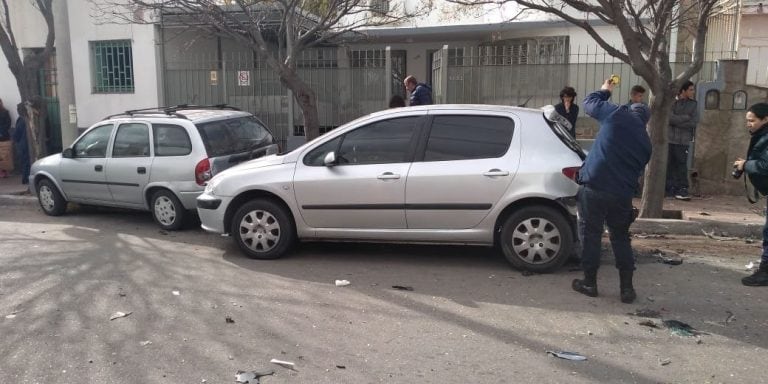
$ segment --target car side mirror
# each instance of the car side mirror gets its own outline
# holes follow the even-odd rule
[[[336,165],[336,158],[335,153],[336,152],[332,151],[326,154],[324,158],[324,165],[329,167],[332,166]]]
[[[62,153],[62,157],[65,158],[72,158],[74,157],[74,153],[72,148],[66,148]]]

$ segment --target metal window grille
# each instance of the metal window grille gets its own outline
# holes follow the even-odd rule
[[[481,65],[502,65],[525,64],[559,64],[568,63],[568,47],[569,41],[568,36],[557,36],[553,37],[547,37],[512,39],[497,41],[490,45],[481,46]]]
[[[386,55],[384,50],[378,49],[372,50],[354,50],[349,52],[350,60],[350,66],[353,68],[384,68],[386,63]]]
[[[370,0],[370,6],[371,12],[379,14],[385,14],[389,12],[390,8],[390,4],[389,0]]]
[[[130,40],[117,40],[113,41],[95,41],[90,43],[93,71],[93,93],[129,93],[134,92],[134,73],[132,61],[132,49]]]

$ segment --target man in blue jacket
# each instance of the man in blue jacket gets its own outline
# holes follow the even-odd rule
[[[614,86],[608,78],[599,91],[593,92],[584,99],[583,106],[587,114],[600,122],[600,129],[593,145],[580,171],[579,180],[581,185],[578,196],[579,230],[582,243],[582,267],[585,279],[575,279],[571,285],[574,290],[591,297],[598,296],[596,279],[599,266],[603,228],[606,223],[610,233],[610,240],[620,277],[620,298],[623,303],[631,303],[637,298],[632,281],[635,264],[630,241],[629,228],[633,220],[632,200],[640,176],[651,156],[651,143],[645,128],[650,116],[647,106],[641,103],[619,106],[608,101]]]
[[[431,88],[427,85],[423,83],[419,83],[414,76],[408,76],[404,81],[404,85],[406,89],[410,94],[409,102],[409,106],[426,105],[430,105],[434,102],[432,102]]]

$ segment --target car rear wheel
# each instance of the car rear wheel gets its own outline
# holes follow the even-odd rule
[[[250,201],[239,208],[233,217],[231,225],[231,234],[240,248],[248,257],[256,259],[274,259],[279,258],[286,254],[294,244],[296,235],[294,227],[288,212],[280,205],[270,200],[259,199]]]
[[[539,273],[552,272],[564,264],[571,254],[573,245],[573,231],[567,219],[560,213],[553,208],[541,206],[532,206],[520,209],[514,212],[505,220],[501,230],[499,241],[505,257],[514,267]]]
[[[39,203],[45,214],[52,216],[60,216],[66,212],[67,202],[54,184],[49,179],[42,179],[37,186],[37,192]]]
[[[168,190],[162,190],[155,192],[152,196],[151,204],[153,217],[157,224],[162,228],[166,230],[175,230],[180,229],[183,225],[186,214],[186,210],[174,193]]]

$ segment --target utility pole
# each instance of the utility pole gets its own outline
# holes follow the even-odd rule
[[[53,8],[55,34],[56,38],[55,42],[56,52],[56,91],[59,102],[59,114],[61,126],[61,130],[62,148],[68,148],[78,135],[75,91],[74,86],[68,12],[68,1],[53,0]]]

